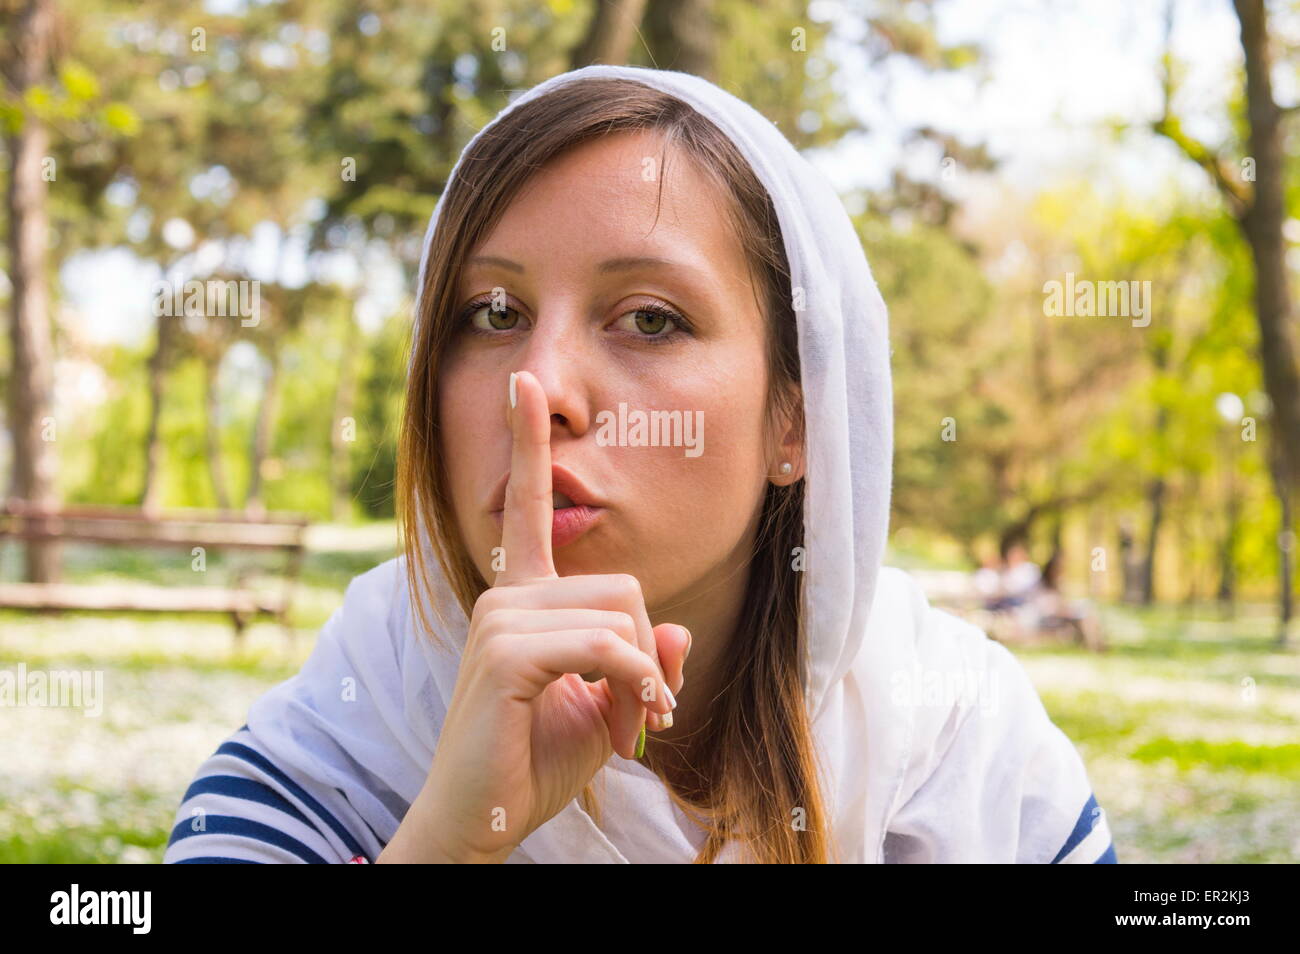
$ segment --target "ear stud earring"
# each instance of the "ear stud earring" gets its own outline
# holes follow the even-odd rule
[[[783,474],[789,474],[792,470],[792,464],[788,461],[786,461],[781,463],[780,472]]]

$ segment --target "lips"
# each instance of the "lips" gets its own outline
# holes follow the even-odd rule
[[[599,522],[605,511],[595,494],[589,491],[573,473],[558,465],[552,465],[552,502],[553,506],[552,527],[552,547],[559,548],[574,542]],[[503,526],[506,488],[509,474],[501,478],[494,493],[491,515],[498,527]]]
[[[558,464],[553,464],[551,474],[553,505],[556,509],[567,509],[573,507],[585,507],[599,508],[603,506],[603,501],[580,480],[573,472]],[[509,476],[509,471],[498,480],[489,506],[490,512],[495,514],[503,511],[505,506],[505,497]]]

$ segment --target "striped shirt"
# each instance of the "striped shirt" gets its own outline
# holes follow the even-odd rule
[[[385,844],[349,803],[341,791],[292,777],[261,752],[246,724],[229,738],[201,765],[178,810],[163,861],[182,864],[373,863]]]
[[[1109,827],[1097,822],[1102,812],[1094,794],[1090,794],[1077,820],[1074,828],[1052,863],[1118,863],[1117,857]]]
[[[200,767],[179,808],[164,856],[164,863],[192,864],[373,863],[386,844],[357,813],[341,791],[292,777],[260,751],[246,724],[226,740]],[[1051,863],[1118,863],[1108,826],[1096,822],[1101,811],[1094,796],[1090,795],[1073,829]]]

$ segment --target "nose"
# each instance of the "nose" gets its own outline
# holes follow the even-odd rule
[[[529,335],[523,352],[510,370],[527,370],[539,381],[547,397],[553,429],[557,426],[568,429],[573,436],[580,436],[589,426],[591,414],[588,393],[589,379],[594,369],[591,353],[582,337],[587,325],[580,315],[553,309],[540,317]]]

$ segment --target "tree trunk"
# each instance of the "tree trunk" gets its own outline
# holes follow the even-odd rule
[[[1282,112],[1273,97],[1267,14],[1264,0],[1233,0],[1241,27],[1241,42],[1245,57],[1247,109],[1250,127],[1249,146],[1255,165],[1254,198],[1240,217],[1240,225],[1251,249],[1255,275],[1255,310],[1260,333],[1259,350],[1265,388],[1271,400],[1276,427],[1273,433],[1281,441],[1290,487],[1300,489],[1300,440],[1293,439],[1300,434],[1300,366],[1291,314],[1285,239],[1282,230],[1285,217],[1285,164],[1280,126]]]
[[[231,507],[230,497],[225,477],[221,447],[220,430],[219,372],[221,356],[203,357],[204,379],[204,394],[206,410],[205,445],[208,469],[218,509],[227,510]]]
[[[356,355],[359,338],[359,330],[353,308],[350,304],[346,311],[343,345],[336,388],[331,443],[330,484],[332,491],[331,518],[337,522],[346,518],[349,514],[351,499],[350,477],[348,467],[356,423],[352,420],[352,433],[344,434],[345,421],[352,417],[355,404],[356,382]]]
[[[1236,489],[1229,474],[1228,497],[1226,508],[1226,526],[1220,549],[1220,582],[1218,592],[1218,599],[1227,614],[1231,616],[1235,597],[1235,554],[1238,529],[1238,503]]]
[[[1119,545],[1122,576],[1122,599],[1124,603],[1137,604],[1141,603],[1143,587],[1143,573],[1141,561],[1135,554],[1136,544],[1130,520],[1126,517],[1121,522],[1119,529]]]
[[[1180,492],[1180,509],[1183,513],[1183,519],[1176,520],[1180,574],[1186,576],[1186,588],[1182,603],[1184,608],[1191,608],[1198,599],[1199,562],[1197,558],[1198,534],[1193,522],[1203,523],[1199,501],[1199,477],[1192,473],[1184,490]],[[1190,513],[1185,510],[1187,500],[1197,502]]]
[[[572,54],[571,67],[575,69],[598,63],[614,65],[627,64],[646,6],[646,0],[602,0],[597,2],[585,37]]]
[[[716,26],[713,0],[659,0],[647,9],[643,31],[652,61],[660,68],[691,73],[716,82]]]
[[[1280,515],[1278,539],[1279,581],[1279,619],[1277,641],[1278,648],[1285,648],[1288,643],[1290,626],[1294,613],[1294,555],[1296,547],[1295,518],[1293,513],[1291,488],[1286,480],[1285,465],[1279,446],[1275,444],[1276,451],[1271,455],[1271,474],[1280,506]]]
[[[175,332],[175,322],[182,319],[178,317],[159,316],[157,320],[156,345],[148,363],[148,384],[150,396],[150,409],[145,444],[145,470],[143,486],[140,497],[140,507],[147,512],[157,512],[161,498],[160,472],[163,453],[160,426],[164,397],[166,373],[171,361],[171,350]]]
[[[244,509],[251,513],[260,514],[265,512],[262,496],[262,469],[269,452],[279,396],[280,355],[277,347],[269,356],[270,366],[262,401],[259,407],[254,432],[250,463],[251,470],[249,488]]]
[[[9,250],[11,371],[9,416],[14,452],[13,494],[32,503],[45,506],[57,505],[57,424],[52,413],[53,355],[46,276],[48,239],[47,188],[43,165],[49,150],[48,129],[29,111],[25,111],[21,129],[7,139],[11,167],[7,200]],[[32,0],[13,19],[11,47],[16,59],[7,66],[18,102],[29,88],[48,84],[54,12],[50,0]],[[25,547],[25,577],[30,582],[53,582],[59,579],[60,553],[57,542],[28,542]]]
[[[1145,550],[1142,560],[1142,584],[1141,603],[1148,607],[1154,603],[1154,565],[1160,528],[1162,523],[1166,484],[1163,477],[1158,477],[1151,482],[1148,492],[1148,501],[1150,509],[1149,524]]]

